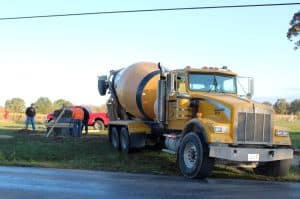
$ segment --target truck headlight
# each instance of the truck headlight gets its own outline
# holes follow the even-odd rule
[[[289,132],[284,130],[277,130],[276,132],[276,136],[289,136]]]
[[[217,133],[227,133],[228,132],[228,128],[224,126],[214,126],[214,132]]]

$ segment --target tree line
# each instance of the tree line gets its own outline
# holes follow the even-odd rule
[[[262,103],[270,106],[273,106],[274,109],[277,114],[289,114],[300,115],[300,99],[296,99],[292,101],[289,104],[286,99],[282,98],[278,99],[277,100],[273,105],[269,102],[264,102]]]
[[[35,105],[37,113],[41,113],[44,114],[52,112],[57,109],[61,108],[63,105],[68,106],[72,105],[72,102],[69,101],[64,99],[59,99],[53,102],[47,97],[40,97],[34,102],[33,102]],[[24,112],[26,108],[25,105],[25,101],[21,98],[16,98],[13,98],[6,100],[5,105],[5,109],[9,111],[9,112],[22,113]]]
[[[69,101],[64,99],[60,99],[56,100],[53,102],[47,97],[40,97],[34,102],[36,109],[37,113],[45,114],[53,112],[55,110],[60,109],[63,105],[66,106],[71,106],[73,103]],[[13,98],[6,100],[5,105],[5,109],[10,112],[19,113],[24,113],[26,108],[25,105],[25,101],[21,98],[15,97],[17,98]],[[104,105],[99,106],[89,105],[89,107],[92,111],[97,112],[106,112],[106,106]]]

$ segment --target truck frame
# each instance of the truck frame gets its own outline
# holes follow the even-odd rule
[[[237,93],[237,75],[226,67],[218,68],[211,67],[195,68],[187,67],[177,70],[167,70],[159,64],[156,65],[158,70],[152,73],[158,76],[157,84],[152,86],[157,90],[155,108],[155,118],[152,118],[145,113],[138,98],[134,99],[139,107],[139,117],[133,115],[126,107],[122,106],[115,88],[115,78],[122,70],[111,71],[109,76],[100,76],[98,80],[98,88],[101,95],[105,95],[109,89],[110,97],[107,103],[108,114],[110,119],[108,127],[110,143],[114,148],[128,153],[134,148],[141,148],[145,146],[146,142],[161,145],[164,151],[176,155],[178,166],[183,176],[190,178],[204,178],[210,176],[216,159],[225,162],[251,164],[257,167],[253,170],[257,173],[272,176],[284,176],[288,172],[293,154],[289,133],[273,125],[273,108],[255,102],[247,98],[240,97]],[[246,95],[250,98],[253,94],[253,79],[249,79],[249,91]],[[143,81],[149,80],[146,75]]]

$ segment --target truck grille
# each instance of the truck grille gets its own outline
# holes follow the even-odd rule
[[[247,143],[251,144],[251,143],[255,144],[260,143],[271,143],[272,139],[271,136],[272,132],[271,121],[271,114],[255,113],[240,112],[238,115],[237,136],[237,142],[240,143]]]

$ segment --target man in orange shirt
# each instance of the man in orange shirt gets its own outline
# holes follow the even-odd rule
[[[84,113],[81,107],[75,106],[77,107],[74,107],[72,115],[73,121],[73,132],[75,137],[80,137],[81,133],[81,130],[82,122],[84,118]]]

